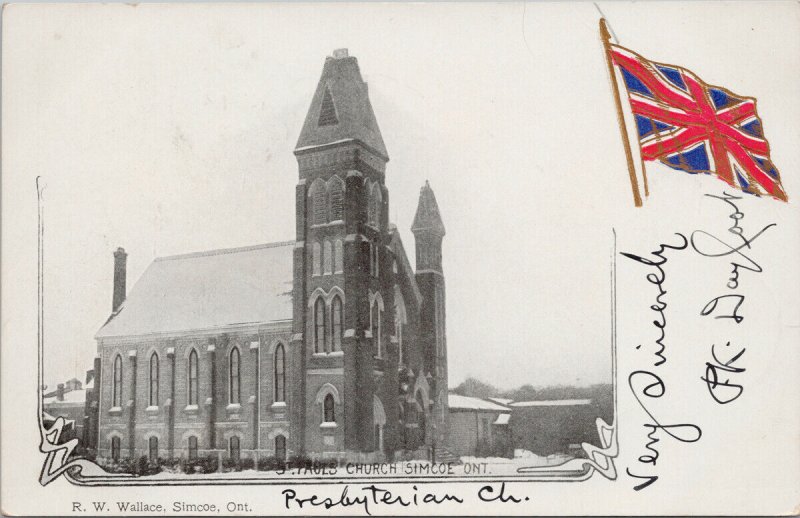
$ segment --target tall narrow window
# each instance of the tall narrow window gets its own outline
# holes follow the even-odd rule
[[[325,351],[326,341],[326,329],[325,306],[324,300],[320,297],[318,297],[315,303],[314,308],[315,318],[314,316],[315,334],[315,353],[321,353]]]
[[[343,210],[344,192],[343,194],[344,187],[342,181],[338,176],[335,175],[329,180],[328,187],[329,205],[330,203],[329,211],[330,217],[332,221],[338,221],[343,220]]]
[[[326,239],[324,243],[323,254],[323,273],[326,275],[330,275],[332,272],[332,267],[333,257],[331,242]]]
[[[230,385],[229,390],[230,394],[229,398],[230,404],[240,404],[240,354],[238,348],[234,347],[230,354],[229,367],[230,371],[229,375]]]
[[[122,389],[122,360],[120,355],[117,355],[114,361],[113,379],[112,402],[112,407],[121,407]]]
[[[323,416],[324,422],[335,422],[335,418],[334,399],[330,393],[325,396],[323,404]]]
[[[121,451],[120,437],[114,436],[111,440],[111,457],[114,462],[119,462],[120,458],[120,449]]]
[[[198,360],[196,350],[193,349],[190,353],[188,363],[188,405],[198,405]]]
[[[398,285],[395,285],[394,290],[394,303],[395,325],[395,335],[398,345],[398,362],[401,367],[404,362],[404,346],[403,342],[404,326],[407,321],[407,315],[404,300],[402,295],[402,291]]]
[[[379,246],[377,242],[373,243],[370,243],[370,271],[371,275],[376,277],[379,276]]]
[[[278,344],[275,349],[274,358],[274,402],[285,402],[285,352],[282,344]]]
[[[368,224],[376,228],[379,228],[382,214],[382,191],[380,183],[376,182],[370,187],[368,206]]]
[[[342,304],[341,299],[337,294],[333,299],[331,304],[332,336],[332,347],[333,351],[342,351]]]
[[[229,454],[232,461],[236,463],[240,462],[240,440],[238,436],[232,436],[229,440]]]
[[[279,435],[275,437],[275,457],[280,461],[284,461],[286,458],[286,439],[284,435]]]
[[[372,337],[375,349],[375,356],[379,358],[382,356],[381,337],[381,316],[379,304],[377,297],[376,298],[371,309],[371,327]]]
[[[311,223],[314,225],[323,224],[327,222],[326,189],[326,184],[320,178],[313,183],[309,193],[311,200],[313,213]]]
[[[398,361],[399,365],[403,365],[404,358],[403,343],[403,323],[398,316],[396,323],[396,334],[398,342],[398,355],[399,357]]]
[[[191,461],[197,460],[198,456],[198,441],[196,436],[190,436],[188,439],[188,459]]]
[[[312,255],[312,266],[313,268],[312,273],[317,276],[321,275],[322,253],[322,249],[320,243],[316,242],[313,244]]]
[[[369,242],[369,259],[370,275],[374,276],[375,274],[374,252],[374,244],[371,242]]]
[[[376,228],[379,228],[382,214],[382,190],[380,185],[377,181],[372,187],[369,198],[368,217],[368,221],[370,225]]]
[[[149,406],[159,406],[159,359],[157,353],[153,352],[150,357],[149,388]]]
[[[375,222],[377,221],[374,199],[374,187],[375,185],[370,182],[367,187],[368,192],[367,195],[368,199],[367,204],[367,223],[372,226],[377,226]]]
[[[334,244],[334,273],[343,273],[343,245],[342,240],[336,240]]]
[[[158,458],[158,438],[154,436],[150,437],[148,442],[149,450],[149,458],[150,462],[157,462]]]

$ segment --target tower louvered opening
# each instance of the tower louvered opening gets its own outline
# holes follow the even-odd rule
[[[338,124],[338,120],[335,107],[330,90],[326,88],[323,96],[318,123],[319,126],[324,126]]]

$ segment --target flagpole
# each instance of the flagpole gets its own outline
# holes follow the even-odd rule
[[[642,201],[638,185],[629,138],[623,115],[620,93],[611,57],[610,36],[605,19],[601,18],[599,22],[599,28],[604,47],[607,64],[615,99],[618,123],[623,142],[635,206],[642,207]]]

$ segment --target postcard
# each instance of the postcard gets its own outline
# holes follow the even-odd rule
[[[788,515],[800,513],[800,146],[800,6],[795,2],[684,2],[7,4],[2,13],[2,293],[0,507],[5,515],[100,516],[429,515]]]

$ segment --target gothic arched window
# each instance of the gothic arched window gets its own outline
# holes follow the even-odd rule
[[[282,344],[278,344],[275,349],[274,358],[274,402],[285,402],[285,351]]]
[[[193,349],[189,354],[188,365],[188,405],[197,405],[198,399],[198,359],[196,350]]]
[[[334,244],[334,273],[343,273],[343,245],[342,240],[336,240]]]
[[[113,377],[112,403],[112,407],[121,407],[122,389],[122,360],[120,355],[118,354],[114,360]]]
[[[159,402],[159,359],[157,353],[153,352],[150,357],[149,384],[149,406],[158,406]]]
[[[329,211],[331,221],[339,221],[344,219],[343,211],[344,199],[344,186],[342,181],[338,176],[334,175],[328,182]]]
[[[342,302],[340,297],[337,294],[333,299],[331,305],[332,336],[332,351],[342,351],[342,327],[343,321],[342,306]]]
[[[368,216],[368,223],[375,228],[379,228],[382,214],[382,190],[379,182],[375,182],[372,186],[369,197]]]
[[[325,239],[323,250],[323,272],[326,276],[332,273],[332,268],[333,256],[331,242]]]
[[[320,353],[325,352],[326,342],[326,317],[325,304],[322,297],[318,297],[314,305],[314,336],[315,352]]]
[[[240,404],[240,354],[238,348],[234,347],[230,353],[229,364],[229,378],[230,382],[229,393],[229,400],[230,404]]]
[[[329,393],[325,397],[323,403],[323,421],[327,423],[335,422],[335,404],[334,400],[333,395]]]

